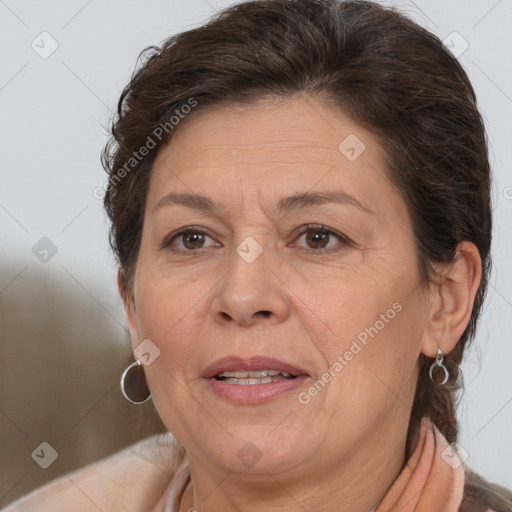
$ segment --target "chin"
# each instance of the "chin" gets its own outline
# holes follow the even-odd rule
[[[198,446],[200,440],[189,439],[196,447],[192,449],[193,453],[201,452],[201,460],[208,459],[212,465],[224,472],[251,475],[264,475],[291,472],[311,457],[318,451],[318,447],[306,428],[291,430],[289,426],[279,431],[279,426],[271,425],[265,425],[253,426],[241,426],[236,429],[230,428],[231,437],[226,431],[221,439],[205,436],[201,439],[207,439],[208,445]],[[309,443],[304,444],[306,438]]]

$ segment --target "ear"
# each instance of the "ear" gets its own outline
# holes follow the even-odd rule
[[[133,293],[127,289],[122,269],[118,269],[117,280],[118,290],[122,300],[129,330],[132,342],[132,345],[138,342],[138,332],[136,318],[136,314]]]
[[[435,357],[439,347],[445,355],[450,353],[458,342],[469,322],[471,316],[474,300],[481,280],[482,266],[479,251],[473,243],[464,241],[457,246],[456,254],[453,262],[437,269],[439,275],[435,283],[430,286],[429,297],[430,309],[426,327],[421,346],[421,352],[428,357]]]

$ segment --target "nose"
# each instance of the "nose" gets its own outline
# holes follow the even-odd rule
[[[216,321],[221,324],[226,325],[233,324],[246,327],[259,323],[277,324],[286,320],[289,315],[290,303],[286,294],[288,289],[286,285],[279,279],[277,270],[268,266],[269,261],[264,252],[253,262],[247,262],[236,252],[230,257],[229,268],[220,283],[215,296],[211,304],[212,312]]]

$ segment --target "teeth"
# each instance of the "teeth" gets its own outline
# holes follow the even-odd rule
[[[275,376],[269,376],[262,378],[223,378],[222,382],[229,384],[242,385],[248,385],[263,384],[267,383],[283,381],[288,379],[281,375],[277,375]]]
[[[246,385],[263,384],[273,382],[273,378],[271,377],[264,377],[266,378],[257,379],[251,378],[247,379],[233,378],[227,378],[223,379],[223,382],[230,384],[241,385]]]
[[[295,376],[283,371],[271,370],[260,370],[258,371],[231,371],[223,372],[217,375],[216,379],[228,384],[243,385],[248,385],[263,384],[291,379]]]
[[[267,377],[271,377],[281,375],[285,377],[290,377],[291,375],[290,373],[273,370],[261,370],[259,371],[229,371],[218,374],[218,377],[232,378],[241,379],[261,379]]]

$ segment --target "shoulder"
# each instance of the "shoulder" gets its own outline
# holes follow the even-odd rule
[[[151,437],[130,446],[104,459],[62,476],[25,496],[4,509],[3,512],[69,512],[71,503],[73,511],[88,512],[101,510],[105,512],[122,509],[131,512],[146,511],[157,503],[184,460],[184,453],[170,433]]]
[[[464,497],[458,512],[512,512],[512,491],[493,483],[487,481],[479,475],[466,467],[466,475],[464,491]]]

